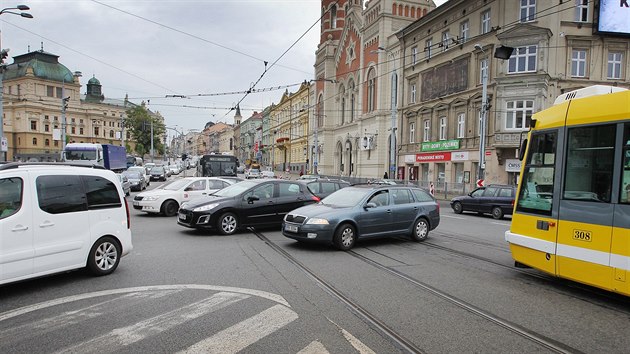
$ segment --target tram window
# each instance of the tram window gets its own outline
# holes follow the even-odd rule
[[[522,185],[518,199],[517,210],[527,212],[544,215],[551,215],[554,182],[556,146],[557,136],[556,132],[534,133],[530,140],[530,145],[523,176],[521,181]]]
[[[624,141],[626,142],[623,148],[623,165],[621,186],[620,199],[620,203],[630,204],[630,124],[626,124],[624,128]]]
[[[612,176],[614,156],[615,132],[615,125],[605,125],[603,126],[573,128],[568,130],[568,137],[565,180],[563,199],[603,202],[611,202]]]

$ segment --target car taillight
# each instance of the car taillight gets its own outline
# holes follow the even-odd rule
[[[321,200],[322,199],[316,196],[313,196],[310,198],[316,202],[320,202]]]
[[[125,199],[127,198],[123,198],[125,202],[126,212],[127,224],[127,228],[130,229],[130,213],[127,200]]]

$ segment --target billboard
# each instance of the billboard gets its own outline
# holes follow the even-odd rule
[[[617,35],[630,36],[630,0],[600,0],[599,3],[598,19],[597,24],[597,32],[599,33]]]

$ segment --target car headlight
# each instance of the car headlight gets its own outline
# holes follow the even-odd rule
[[[327,219],[315,218],[311,218],[306,221],[306,224],[324,225],[328,225],[329,223]]]
[[[193,209],[193,212],[198,212],[207,211],[213,209],[219,205],[218,203],[214,203],[210,204],[198,207]]]
[[[154,201],[160,198],[157,196],[147,196],[142,199],[145,201]]]

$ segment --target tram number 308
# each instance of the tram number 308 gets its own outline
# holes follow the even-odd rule
[[[582,241],[591,242],[592,240],[592,235],[590,231],[580,230],[574,229],[573,235],[573,239],[575,240]]]

